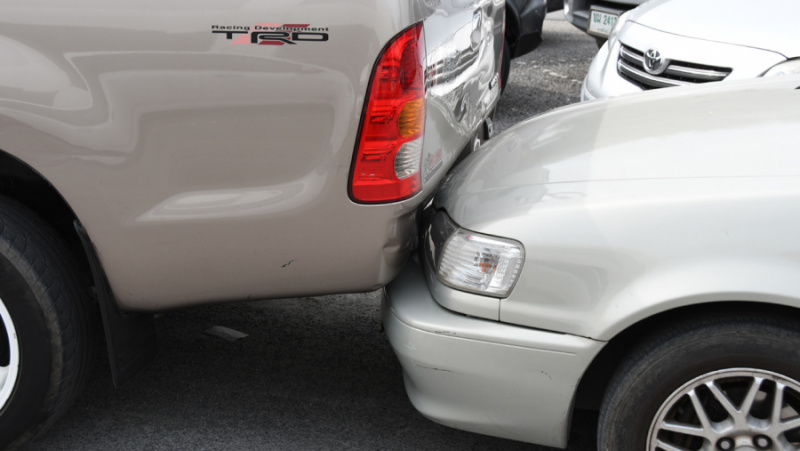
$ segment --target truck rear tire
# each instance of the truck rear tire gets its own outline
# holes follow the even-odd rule
[[[40,434],[67,410],[83,386],[91,367],[92,343],[93,336],[87,292],[84,288],[77,266],[56,233],[30,210],[12,200],[0,196],[0,449],[20,447]]]

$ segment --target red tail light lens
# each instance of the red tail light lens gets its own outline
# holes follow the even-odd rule
[[[425,117],[425,48],[423,27],[421,23],[402,32],[389,43],[382,53],[373,71],[360,128],[358,142],[350,178],[350,194],[353,201],[361,203],[384,203],[402,200],[414,196],[421,188],[420,169]]]

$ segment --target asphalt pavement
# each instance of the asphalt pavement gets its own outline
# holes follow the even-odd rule
[[[404,391],[401,368],[380,328],[380,294],[371,293],[205,306],[163,314],[156,321],[161,349],[155,361],[132,382],[121,388],[113,388],[104,349],[98,342],[96,365],[87,388],[64,419],[31,446],[34,450],[289,449],[328,449],[545,450],[549,448],[464,432],[433,423],[414,410]],[[580,83],[597,48],[594,40],[564,21],[561,12],[554,12],[545,20],[544,43],[532,53],[512,62],[509,83],[498,108],[494,129],[501,131],[532,116],[579,100]],[[587,451],[595,449],[596,414],[577,411],[568,451]],[[231,342],[204,332],[214,326],[223,326],[248,335]]]

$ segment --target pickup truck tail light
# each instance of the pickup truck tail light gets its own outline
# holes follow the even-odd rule
[[[361,203],[384,203],[397,201],[412,197],[421,189],[420,172],[422,147],[426,109],[424,72],[426,55],[423,26],[419,23],[407,29],[394,38],[382,52],[373,71],[362,118],[349,185],[351,200]]]

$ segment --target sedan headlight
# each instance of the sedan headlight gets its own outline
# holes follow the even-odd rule
[[[766,72],[763,76],[765,77],[772,76],[791,75],[800,74],[800,58],[796,59],[792,59],[778,64],[774,66]]]
[[[429,263],[442,283],[456,289],[479,294],[505,298],[510,294],[520,274],[524,258],[524,249],[521,243],[514,240],[486,235],[463,229],[454,224],[445,212],[437,212],[433,217],[428,227],[426,239],[426,252]]]

